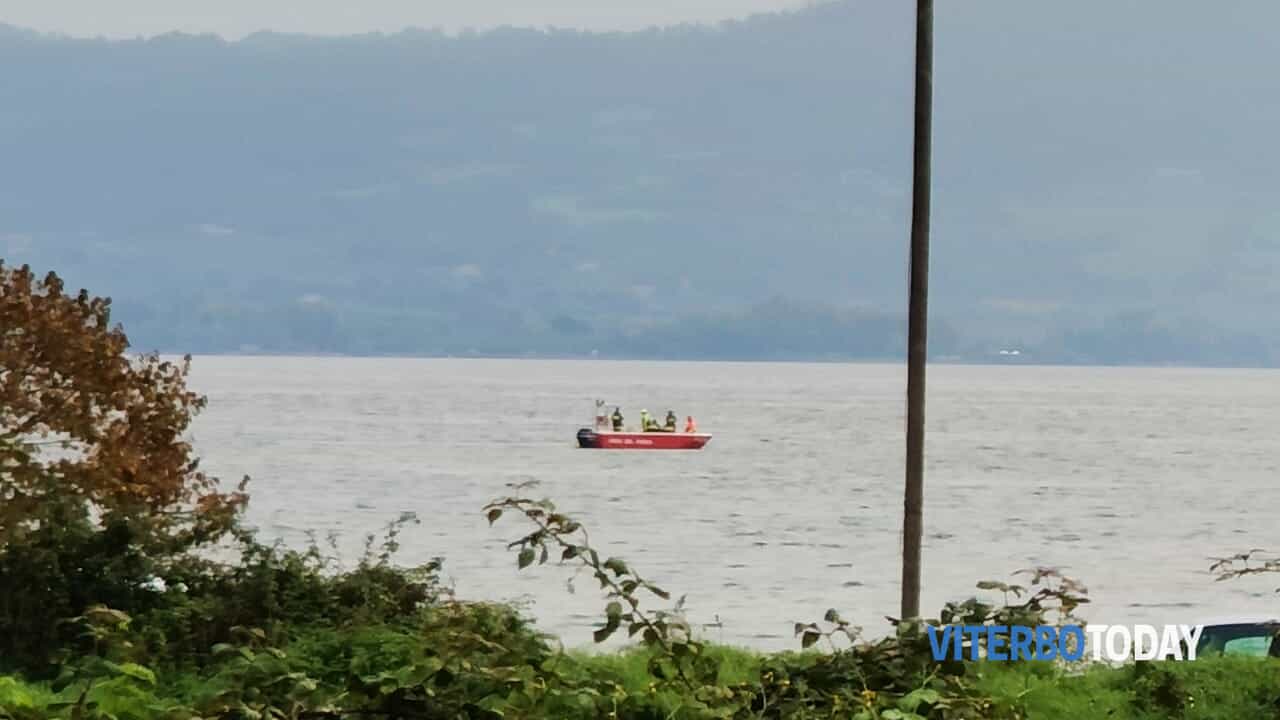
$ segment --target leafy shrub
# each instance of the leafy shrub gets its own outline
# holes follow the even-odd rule
[[[414,568],[399,568],[392,563],[402,526],[417,521],[413,515],[404,515],[389,525],[380,552],[374,552],[372,535],[367,540],[365,553],[352,570],[336,567],[314,542],[304,551],[259,543],[251,532],[237,529],[235,535],[240,544],[239,563],[222,564],[191,557],[168,571],[165,603],[139,616],[149,650],[161,662],[177,666],[202,665],[209,661],[207,649],[216,644],[231,642],[234,627],[256,627],[263,631],[272,645],[286,645],[292,636],[318,628],[339,628],[412,623],[418,614],[439,600],[443,591],[439,581],[440,559]]]
[[[62,503],[51,500],[45,511],[47,521],[27,533],[21,542],[0,547],[0,666],[11,670],[20,669],[39,677],[52,672],[53,651],[74,641],[62,622],[98,603],[142,613],[158,606],[161,600],[143,587],[154,571],[157,563],[138,546],[134,526],[123,518],[115,518],[102,528],[92,525],[83,503]]]

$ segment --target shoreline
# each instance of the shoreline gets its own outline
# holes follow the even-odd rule
[[[274,352],[239,352],[189,353],[194,360],[203,358],[345,360],[506,361],[530,361],[630,363],[757,365],[805,365],[902,366],[905,372],[905,358],[829,358],[807,357],[783,358],[745,358],[737,357],[711,358],[667,356],[651,357],[560,354],[476,354],[472,355],[450,354],[373,354]],[[1280,365],[1165,363],[1160,364],[1115,362],[1015,361],[1001,361],[990,359],[945,357],[930,359],[928,365],[932,367],[1029,368],[1060,369],[1215,370],[1280,371]],[[168,351],[155,351],[162,357],[181,358],[185,353]],[[150,354],[151,350],[134,354]]]

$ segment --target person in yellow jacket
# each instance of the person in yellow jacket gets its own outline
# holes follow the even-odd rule
[[[640,412],[640,421],[641,431],[649,431],[653,422],[646,409],[642,409]]]

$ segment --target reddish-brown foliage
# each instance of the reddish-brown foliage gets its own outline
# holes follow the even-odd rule
[[[110,299],[65,293],[62,281],[53,272],[38,280],[27,266],[13,269],[0,264],[0,547],[18,538],[41,521],[41,510],[55,499],[87,501],[99,516],[124,514],[147,522],[162,537],[184,544],[211,539],[229,527],[246,500],[242,487],[234,493],[219,493],[216,480],[201,472],[185,433],[206,400],[186,387],[190,358],[171,363],[155,355],[129,356],[129,341],[121,328],[110,324]]]

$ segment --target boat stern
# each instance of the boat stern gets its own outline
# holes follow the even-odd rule
[[[589,428],[581,428],[576,435],[577,441],[580,448],[595,448],[599,447],[599,437],[594,431]]]

